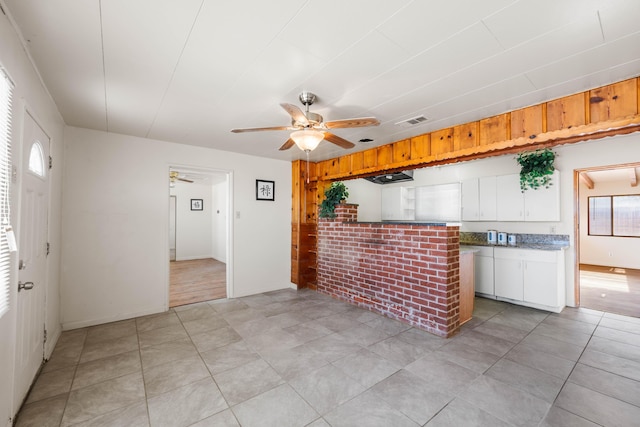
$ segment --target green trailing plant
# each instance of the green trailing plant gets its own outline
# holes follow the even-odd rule
[[[533,151],[521,153],[517,155],[517,162],[521,165],[520,178],[520,186],[522,193],[528,189],[537,189],[541,187],[547,188],[552,185],[551,177],[555,170],[554,166],[555,154],[551,149],[546,148]]]
[[[334,211],[335,209],[335,205],[340,203],[345,200],[349,196],[347,188],[343,182],[338,181],[332,183],[328,189],[324,193],[325,197],[320,206],[319,218],[334,218],[336,215]]]

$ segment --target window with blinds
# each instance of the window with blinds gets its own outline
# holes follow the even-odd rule
[[[10,252],[9,239],[13,238],[12,232],[10,226],[10,193],[11,171],[11,152],[10,148],[11,126],[11,103],[13,88],[13,84],[5,73],[4,70],[0,69],[0,318],[9,310],[10,286]]]

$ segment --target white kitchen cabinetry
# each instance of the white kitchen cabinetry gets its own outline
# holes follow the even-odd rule
[[[560,205],[559,172],[555,171],[552,177],[552,185],[548,188],[539,188],[535,190],[530,189],[522,192],[520,188],[519,174],[514,174],[498,176],[496,180],[496,200],[497,210],[496,219],[499,221],[560,221]]]
[[[496,176],[475,178],[462,181],[462,221],[494,221],[497,217],[496,188]]]
[[[415,187],[383,187],[381,191],[381,219],[384,221],[411,221],[415,220]]]
[[[533,307],[558,312],[565,307],[564,264],[564,254],[563,250],[551,251],[509,248],[494,248],[495,294],[497,298],[502,298]]]
[[[495,293],[494,290],[494,248],[490,246],[464,246],[467,248],[474,250],[474,262],[475,292],[481,296],[486,296],[493,297]]]

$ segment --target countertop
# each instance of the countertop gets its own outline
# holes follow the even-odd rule
[[[555,244],[533,243],[519,243],[515,245],[504,245],[490,244],[486,242],[460,242],[461,250],[463,246],[484,246],[504,248],[526,249],[543,250],[547,250],[554,251],[567,249],[568,245],[564,244]]]

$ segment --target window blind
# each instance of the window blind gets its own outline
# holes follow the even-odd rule
[[[13,89],[13,85],[9,78],[4,71],[0,68],[0,318],[9,310],[10,286],[10,261],[11,261],[9,244],[7,232],[10,230],[10,194],[11,172],[11,149],[10,145],[11,131],[11,104]]]

